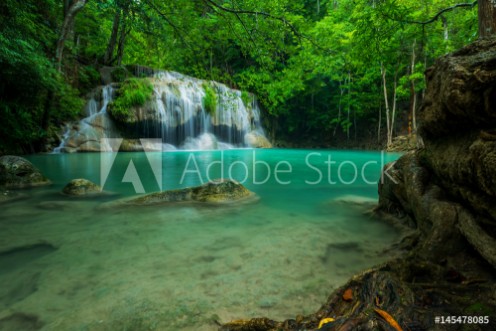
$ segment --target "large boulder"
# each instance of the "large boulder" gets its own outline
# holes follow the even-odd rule
[[[165,191],[147,194],[137,197],[126,198],[104,204],[102,208],[111,207],[140,206],[165,204],[185,202],[187,203],[220,204],[249,202],[258,200],[256,195],[241,184],[235,181],[227,179],[219,179],[207,183],[200,186],[174,190]]]
[[[51,183],[32,163],[22,157],[7,155],[0,157],[0,186],[3,186],[7,188],[15,188],[13,189],[47,185]]]

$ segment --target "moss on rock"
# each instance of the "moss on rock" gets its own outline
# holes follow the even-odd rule
[[[157,205],[171,203],[187,202],[192,203],[219,204],[254,201],[257,200],[256,194],[247,189],[241,184],[235,181],[227,179],[218,179],[200,186],[152,193],[144,195],[138,197],[126,198],[104,204],[102,208],[111,207],[140,206]]]
[[[109,108],[111,115],[117,120],[123,122],[129,121],[133,114],[133,108],[143,106],[146,102],[150,100],[153,94],[153,86],[149,79],[145,78],[127,78],[116,92],[116,97],[113,102],[110,103]]]
[[[46,185],[51,183],[32,163],[22,157],[7,155],[0,157],[0,186],[3,186],[7,188],[21,188]]]
[[[101,187],[86,179],[74,179],[69,182],[64,188],[62,192],[66,195],[82,197],[83,196],[93,195],[102,193]]]

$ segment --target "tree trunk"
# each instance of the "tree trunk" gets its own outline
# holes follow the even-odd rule
[[[121,27],[120,35],[118,44],[117,55],[117,64],[119,67],[122,63],[122,59],[124,54],[125,41],[127,36],[130,32],[130,29],[128,29],[127,14],[127,10],[124,10]]]
[[[391,124],[390,125],[390,130],[388,140],[389,144],[392,144],[392,140],[394,132],[394,128],[396,112],[397,104],[397,83],[398,69],[397,69],[394,76],[393,89],[393,105],[392,112],[390,120]]]
[[[351,74],[352,73],[348,72],[348,96],[347,115],[347,138],[348,142],[350,138],[350,122],[351,102]]]
[[[61,70],[61,65],[63,54],[64,46],[65,42],[69,35],[71,31],[73,26],[74,20],[77,14],[86,4],[88,0],[75,0],[69,8],[66,13],[57,45],[56,51],[55,53],[59,71]]]
[[[449,40],[449,29],[447,19],[443,16],[440,18],[442,19],[444,34],[444,40],[447,41]]]
[[[417,94],[415,90],[415,80],[411,78],[410,83],[410,114],[413,128],[412,126],[411,128],[409,123],[409,133],[415,133],[417,129],[416,124],[416,112],[417,98]],[[410,71],[410,75],[413,75],[415,72],[416,52],[415,51],[416,46],[416,42],[415,38],[413,44],[412,49],[412,53]]]
[[[496,1],[492,0],[479,0],[478,3],[479,28],[479,38],[486,38],[490,37],[496,33]]]
[[[382,142],[381,141],[381,135],[382,117],[382,101],[380,101],[378,116],[378,132],[377,130],[378,138],[378,143]],[[382,89],[382,85],[381,83],[381,87]]]
[[[117,41],[118,34],[121,16],[121,9],[117,7],[116,12],[114,18],[111,35],[109,41],[104,58],[104,64],[107,65],[111,65],[113,57],[113,55]]]
[[[339,81],[340,95],[338,107],[338,117],[336,125],[333,133],[333,137],[337,136],[336,135],[337,129],[340,124],[341,121],[342,97],[343,99],[344,89],[342,86],[341,80]]]
[[[390,135],[391,129],[390,116],[390,112],[388,98],[387,86],[386,75],[386,71],[382,62],[381,63],[381,72],[383,84],[383,89],[385,105],[387,130],[387,147],[389,147],[392,143],[392,136]]]
[[[73,0],[63,0],[63,17],[67,16],[68,11],[73,2],[71,1]]]

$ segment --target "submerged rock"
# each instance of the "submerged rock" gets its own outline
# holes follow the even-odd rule
[[[29,197],[26,195],[15,191],[1,190],[0,191],[0,204],[6,203],[22,199]]]
[[[3,186],[7,188],[22,188],[47,185],[52,183],[29,161],[21,157],[8,155],[0,157],[0,186]]]
[[[148,194],[137,197],[126,198],[104,204],[102,207],[135,206],[157,205],[161,204],[185,202],[196,203],[206,203],[217,204],[254,201],[258,199],[255,193],[251,192],[241,184],[232,180],[221,179],[212,181],[200,186],[176,190],[172,190]]]
[[[353,205],[362,206],[376,205],[377,203],[377,199],[359,195],[355,195],[349,194],[351,195],[344,195],[337,197],[334,199],[329,201],[328,203],[337,203]]]
[[[0,330],[9,331],[14,331],[25,330],[34,331],[39,330],[43,327],[43,323],[37,315],[23,313],[21,312],[17,312],[10,315],[0,319]]]
[[[101,187],[86,179],[74,179],[67,184],[64,188],[62,192],[66,195],[79,197],[100,194],[103,192]]]

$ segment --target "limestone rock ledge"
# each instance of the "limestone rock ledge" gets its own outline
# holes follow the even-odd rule
[[[421,237],[418,254],[433,259],[446,257],[466,250],[467,242],[488,262],[496,269],[496,131],[496,47],[496,39],[477,42],[439,60],[427,72],[427,94],[419,113],[420,133],[424,146],[421,150],[407,154],[394,164],[384,182],[379,185],[379,212],[394,214],[410,219],[409,223],[418,230]]]

